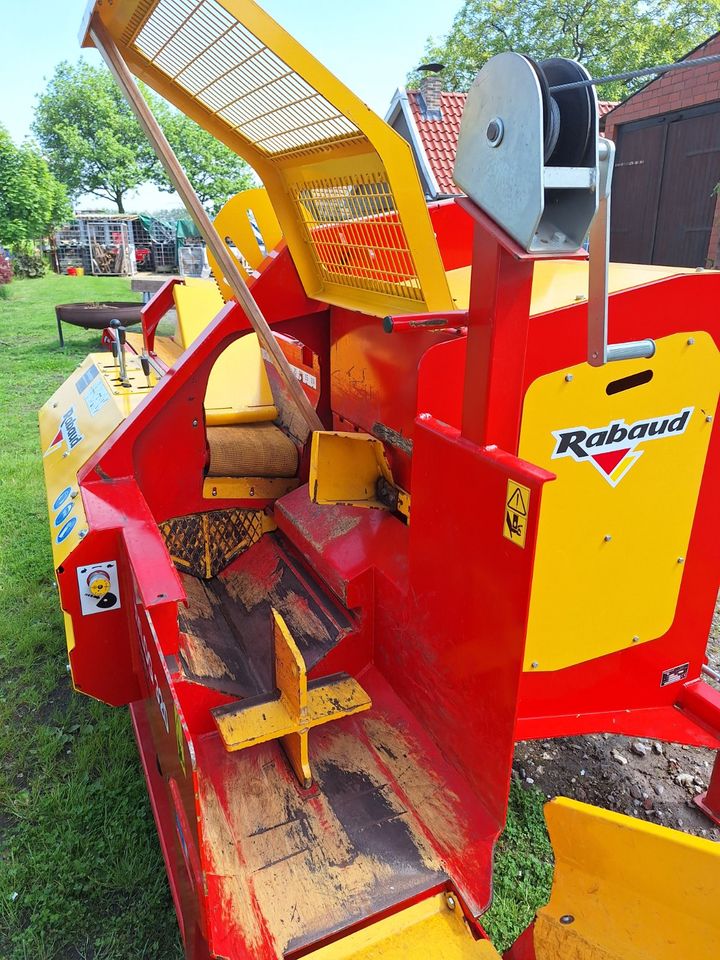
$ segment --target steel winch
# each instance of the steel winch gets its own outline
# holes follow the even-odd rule
[[[590,284],[588,330],[588,362],[595,366],[611,360],[653,356],[655,348],[651,339],[608,345],[607,317],[610,195],[615,149],[613,142],[599,135],[597,97],[588,72],[581,64],[561,57],[538,62],[511,51],[491,58],[478,74],[469,91],[461,126],[454,175],[456,182],[478,206],[490,215],[525,251],[547,255],[572,254],[590,238]]]

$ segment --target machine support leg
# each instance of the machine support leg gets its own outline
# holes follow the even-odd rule
[[[716,824],[720,826],[720,752],[717,752],[715,761],[708,788],[705,792],[697,796],[694,801],[699,808]]]

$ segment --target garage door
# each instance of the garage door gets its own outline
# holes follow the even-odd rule
[[[720,104],[710,104],[693,111],[681,111],[620,127],[613,189],[611,235],[611,259],[624,262],[651,263],[676,266],[705,266],[715,207],[714,187],[720,180]]]

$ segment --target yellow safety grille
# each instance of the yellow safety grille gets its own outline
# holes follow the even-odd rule
[[[326,99],[214,0],[159,0],[135,39],[134,46],[140,53],[215,115],[253,143],[266,154],[281,155],[344,138],[362,137],[360,131]]]
[[[375,175],[323,179],[290,184],[290,193],[298,208],[305,235],[320,275],[324,281],[362,288],[369,288],[417,302],[422,299],[421,289],[405,232],[397,214],[394,196],[386,177],[380,173]]]

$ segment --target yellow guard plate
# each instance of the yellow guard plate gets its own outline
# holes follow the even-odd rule
[[[534,946],[537,960],[716,960],[720,952],[720,912],[716,901],[720,887],[720,845],[665,828],[560,797],[546,805],[545,813],[555,858],[553,889],[549,905],[539,911],[534,930]],[[572,917],[572,922],[561,923],[560,917]]]
[[[712,339],[706,332],[690,332],[659,339],[655,358],[591,367],[585,363],[541,377],[530,386],[525,397],[519,452],[522,458],[554,472],[558,478],[544,489],[531,600],[525,669],[555,670],[660,637],[672,625],[708,447],[718,396],[720,357]],[[559,455],[559,432],[586,429],[588,437],[608,430],[616,420],[627,429],[638,423],[633,441],[585,448],[591,456],[574,458],[572,448]],[[608,395],[606,389],[609,383],[651,370],[651,381]],[[664,419],[679,429],[650,438],[641,422],[660,421],[654,429],[660,430]],[[677,419],[686,408],[691,411],[683,421]],[[625,456],[618,458],[625,446],[630,448]]]

